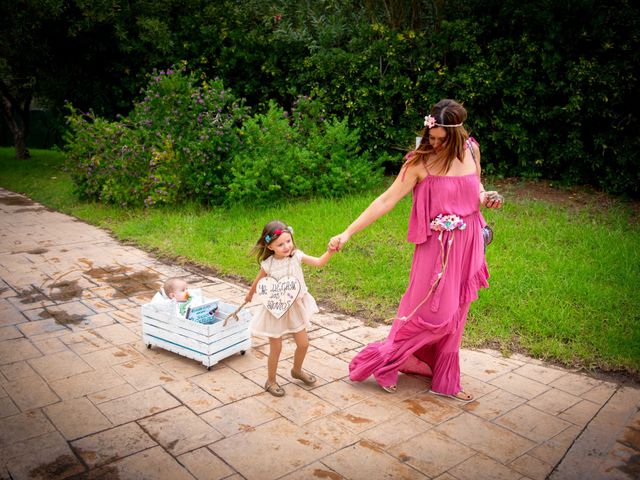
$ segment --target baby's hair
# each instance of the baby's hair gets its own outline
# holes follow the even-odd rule
[[[184,282],[184,279],[176,277],[172,277],[167,279],[164,283],[163,288],[165,295],[169,296],[170,293],[174,293],[177,288],[179,283]]]
[[[275,240],[283,233],[290,233],[293,241],[293,229],[284,222],[277,220],[273,220],[266,224],[259,239],[251,250],[250,255],[255,255],[258,263],[263,261],[273,255],[273,251],[266,247]],[[292,243],[295,251],[295,242]]]

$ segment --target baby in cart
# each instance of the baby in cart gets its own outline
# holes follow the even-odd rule
[[[216,322],[216,314],[218,307],[218,300],[208,301],[203,298],[201,290],[197,289],[191,292],[188,289],[187,283],[184,279],[176,277],[171,277],[165,281],[162,288],[154,296],[151,303],[170,303],[175,305],[175,312],[180,316],[196,322],[208,324]]]

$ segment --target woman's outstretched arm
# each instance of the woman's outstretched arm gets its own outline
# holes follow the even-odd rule
[[[425,171],[423,166],[419,164],[415,164],[408,166],[404,166],[391,186],[371,203],[360,215],[357,219],[350,224],[342,233],[331,238],[329,245],[330,249],[338,251],[345,245],[354,234],[362,230],[393,209],[398,202],[411,191],[417,182],[421,180],[419,174]]]

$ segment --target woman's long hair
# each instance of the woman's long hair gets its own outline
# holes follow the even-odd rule
[[[446,125],[454,125],[463,124],[467,118],[467,111],[462,105],[453,100],[447,99],[443,99],[434,105],[431,110],[430,114],[435,120],[436,124],[433,128],[442,127],[446,132],[446,137],[443,144],[443,148],[441,152],[436,154],[435,161],[431,164],[437,167],[439,174],[446,174],[449,170],[456,157],[461,163],[464,159],[465,147],[465,143],[469,136],[468,132],[463,125],[450,127]],[[430,128],[426,125],[421,133],[422,139],[417,149],[410,155],[405,164],[406,167],[421,162],[426,165],[427,161],[435,152],[429,141],[429,136]]]

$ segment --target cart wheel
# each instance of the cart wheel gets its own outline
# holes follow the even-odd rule
[[[241,355],[245,355],[246,351],[245,350],[241,350],[240,353]]]
[[[147,348],[150,349],[151,349],[152,345],[151,344],[147,344]]]

